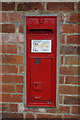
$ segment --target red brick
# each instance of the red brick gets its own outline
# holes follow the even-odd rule
[[[48,2],[47,7],[48,10],[57,11],[69,11],[74,10],[74,3],[68,2],[64,3],[66,2]]]
[[[5,22],[22,22],[23,20],[23,12],[14,12],[8,13],[4,12],[6,13],[2,13],[2,21]]]
[[[75,96],[65,96],[64,99],[64,104],[74,104],[72,105],[76,104],[80,104],[80,98],[79,98]]]
[[[44,120],[45,117],[46,119],[49,118],[61,118],[63,116],[59,115],[55,115],[45,114],[37,114],[37,118],[44,118],[40,120]]]
[[[38,10],[43,10],[44,9],[42,4],[38,2],[32,2],[26,3],[22,2],[24,3],[19,3],[17,7],[17,10],[20,11],[24,11],[35,10],[40,9]]]
[[[80,25],[78,24],[63,24],[62,27],[62,32],[65,33],[79,33],[79,30],[78,32]]]
[[[76,46],[61,46],[60,51],[61,54],[80,54],[80,50],[79,52],[80,47]]]
[[[80,106],[72,106],[72,114],[79,114],[80,116]]]
[[[72,119],[75,120],[75,118],[80,118],[79,116],[76,115],[64,115],[64,119],[66,119],[69,118],[69,120],[71,120]],[[70,119],[71,118],[71,119]],[[78,120],[78,119],[77,119]]]
[[[0,36],[2,41],[1,42],[3,41],[3,43],[23,43],[24,42],[24,38],[23,34],[9,34],[11,33],[5,34],[6,33],[2,34],[2,36],[0,33]]]
[[[23,91],[23,85],[16,85],[16,92],[22,93]]]
[[[23,114],[21,113],[13,113],[9,112],[11,113],[3,113],[2,115],[3,119],[5,118],[9,119],[8,118],[16,119],[17,118],[23,118]]]
[[[21,25],[19,27],[19,33],[23,33],[24,31],[24,27],[25,26]]]
[[[2,52],[5,53],[17,53],[17,46],[15,45],[2,45]],[[1,51],[0,50],[0,52],[1,52]]]
[[[2,63],[2,55],[0,55],[0,63]]]
[[[15,2],[2,2],[2,10],[5,11],[10,11],[15,10]]]
[[[2,92],[10,93],[14,93],[15,92],[14,87],[14,85],[7,84],[3,84],[2,87]]]
[[[2,107],[2,111],[6,111],[9,112],[9,104],[4,104],[3,102]]]
[[[63,85],[59,87],[59,93],[61,94],[65,94],[78,95],[78,91],[80,88],[77,87],[79,86],[66,86],[64,85],[63,87]]]
[[[60,57],[61,64],[63,64],[63,60],[64,58],[65,57],[61,56]]]
[[[17,108],[18,110],[18,105],[16,104],[10,104],[10,112],[17,112],[18,111]]]
[[[59,96],[59,104],[62,104],[63,98],[63,96]]]
[[[0,23],[2,20],[2,13],[0,13]]]
[[[0,74],[1,72],[6,73],[17,73],[18,71],[18,70],[17,66],[13,65],[3,65],[2,67],[2,71],[1,69],[1,65],[0,68]]]
[[[22,95],[14,94],[2,94],[2,101],[5,102],[22,102]]]
[[[60,74],[67,75],[78,75],[78,72],[79,68],[77,67],[72,67],[74,66],[70,67],[61,67],[60,70]]]
[[[19,69],[19,73],[24,73],[24,66],[20,66]]]
[[[2,82],[5,83],[23,83],[23,76],[17,75],[2,75]]]
[[[80,35],[70,35],[72,36],[67,36],[67,44],[80,44],[80,40],[78,39],[80,39]]]
[[[15,31],[15,25],[13,24],[2,24],[2,32],[5,33],[14,33]]]
[[[31,113],[26,113],[25,116],[25,118],[34,118],[34,115]]]
[[[65,82],[67,84],[80,84],[79,81],[79,77],[74,77],[76,76],[72,77],[74,76],[67,76]]]
[[[61,35],[61,41],[60,42],[61,44],[65,44],[65,35]]]
[[[70,22],[80,22],[80,13],[72,13],[70,17]]]
[[[78,4],[77,7],[78,11],[80,11],[80,2],[76,3]]]
[[[6,63],[17,64],[23,64],[23,56],[17,55],[3,55],[2,60],[3,60],[2,63]]]
[[[70,65],[78,65],[78,56],[66,56],[65,59],[65,64]]]
[[[64,76],[60,76],[59,78],[59,82],[60,84],[64,84]]]

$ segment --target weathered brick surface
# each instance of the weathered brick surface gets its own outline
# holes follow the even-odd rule
[[[65,5],[65,2],[59,3],[61,2],[51,2],[47,4],[47,6],[48,10],[57,11],[67,11],[74,10],[74,4],[72,3],[67,2]]]
[[[15,45],[2,45],[2,52],[5,53],[17,53],[17,46]],[[1,50],[0,52],[1,54]],[[1,45],[0,44],[0,46],[1,46]]]
[[[78,91],[80,88],[77,87],[79,86],[60,86],[59,89],[59,93],[62,94],[77,95],[78,93]]]
[[[17,7],[17,10],[20,11],[24,11],[35,10],[40,9],[38,10],[43,10],[44,9],[42,4],[38,2],[33,2],[35,3],[29,2],[31,3],[19,3]]]
[[[2,21],[5,22],[23,22],[23,12],[13,12],[9,13],[3,12],[2,15]]]
[[[2,32],[5,33],[14,33],[15,31],[15,25],[13,24],[2,24]]]
[[[2,5],[2,10],[5,11],[11,11],[15,10],[15,2],[8,2],[10,3],[6,2],[3,2]]]
[[[17,73],[18,71],[18,70],[17,66],[13,65],[3,65],[2,67],[2,71],[0,68],[0,73],[3,73],[1,72],[6,73]],[[0,65],[0,67],[1,67],[1,66]]]
[[[15,55],[3,55],[2,58],[2,62],[5,63],[20,64],[23,64],[23,56]]]
[[[6,119],[10,118],[14,119],[13,118],[15,119],[16,118],[23,118],[23,114],[21,113],[3,113],[2,116],[2,118],[8,118]]]
[[[74,77],[76,76],[67,76],[65,82],[67,84],[80,84],[79,80],[80,78],[79,76]]]
[[[22,95],[18,94],[2,94],[2,101],[5,102],[22,102]],[[6,98],[6,99],[5,100],[5,98]]]
[[[80,13],[77,11],[80,10],[80,2],[45,2],[15,2],[3,2],[2,5],[2,10],[3,10],[0,14],[0,22],[3,22],[0,26],[3,29],[0,29],[0,44],[3,43],[3,45],[0,45],[0,74],[3,72],[3,75],[0,75],[0,103],[3,101],[2,105],[0,104],[0,113],[3,109],[3,118],[13,118],[13,119],[17,118],[26,119],[30,118],[35,118],[35,120],[42,119],[50,118],[54,119],[59,118],[68,118],[66,119],[73,118],[79,118],[78,108],[78,104],[80,104],[80,98],[77,96],[80,95],[80,87],[78,86],[79,82],[79,78],[78,76],[79,72],[79,68],[78,65],[80,60],[79,59],[78,54],[80,54],[80,45],[79,47],[80,41],[80,35],[78,35],[80,26],[79,24],[80,20],[79,21]],[[61,43],[57,46],[60,47],[59,64],[60,69],[59,70],[59,84],[57,84],[57,86],[59,94],[57,94],[58,106],[59,107],[51,108],[29,108],[25,107],[24,101],[25,97],[24,98],[25,91],[23,91],[25,82],[26,81],[24,69],[26,64],[23,62],[27,60],[25,58],[24,60],[26,50],[24,50],[24,45],[26,40],[24,38],[24,15],[29,14],[33,14],[31,15],[38,13],[38,12],[42,14],[58,14],[60,19],[58,20],[61,24],[59,28],[60,34],[59,38]],[[23,103],[24,108],[19,105]],[[2,67],[1,63],[4,63]],[[3,92],[2,94],[1,92],[2,90]]]
[[[80,104],[80,98],[75,96],[65,96],[64,100],[64,104],[74,104],[72,105],[76,104]]]
[[[67,36],[67,44],[80,44],[80,35],[70,35],[72,36]]]
[[[80,28],[80,25],[78,24],[63,24],[62,27],[62,32],[65,33],[76,33],[80,32],[78,29]]]

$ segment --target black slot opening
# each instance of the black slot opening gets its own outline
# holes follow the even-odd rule
[[[52,34],[53,32],[53,30],[49,29],[30,29],[29,32],[31,34]]]

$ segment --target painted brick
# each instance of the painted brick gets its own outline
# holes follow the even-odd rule
[[[17,66],[13,65],[3,65],[2,67],[2,71],[0,67],[0,73],[3,73],[1,72],[6,73],[17,73],[18,71],[18,70]],[[0,66],[1,68],[1,64]]]
[[[2,45],[2,52],[5,53],[17,53],[17,46],[15,45]],[[0,51],[1,53],[1,49]],[[0,44],[0,46],[1,46],[1,45]]]
[[[17,112],[18,111],[17,108],[18,110],[18,105],[16,104],[10,104],[10,112]]]
[[[80,106],[72,106],[72,114],[79,114],[80,116]]]
[[[5,33],[14,33],[15,31],[15,25],[13,24],[2,24],[2,32]]]
[[[22,93],[23,91],[23,85],[16,85],[16,92]]]
[[[23,76],[17,75],[2,75],[2,82],[5,83],[23,83]]]
[[[34,118],[34,115],[31,113],[26,113],[25,116],[25,118]]]
[[[59,87],[59,93],[62,94],[77,95],[78,95],[78,91],[80,88],[77,87],[79,86],[66,86],[64,85],[63,87],[63,85]]]
[[[70,65],[78,65],[78,56],[66,56],[65,59],[65,64]]]
[[[57,11],[67,11],[74,10],[74,3],[68,2],[65,4],[65,2],[48,2],[47,7],[48,10]]]
[[[70,35],[72,36],[67,36],[67,44],[80,44],[79,38],[80,40],[80,35]]]
[[[3,2],[2,5],[2,10],[5,11],[11,11],[15,10],[15,2]]]
[[[2,42],[3,40],[3,43],[23,43],[24,41],[24,35],[22,34],[17,33],[19,34],[16,33],[14,34],[7,33],[6,35],[5,33],[1,35],[0,33],[1,41]]]
[[[23,56],[15,55],[3,55],[2,58],[3,62],[2,60],[2,63],[6,63],[17,64],[23,64]]]
[[[14,93],[15,92],[14,85],[7,84],[3,84],[2,87],[2,92],[10,93]]]
[[[61,46],[60,51],[61,54],[80,54],[79,49],[80,51],[80,47],[76,46]]]
[[[16,118],[23,118],[23,114],[21,113],[3,113],[2,116],[4,118],[8,118],[6,119],[10,118],[14,119],[13,118],[15,119]]]
[[[38,2],[33,3],[35,2],[30,2],[28,3],[19,3],[17,7],[17,10],[20,11],[24,11],[35,10],[40,9],[38,10],[43,10],[44,8],[42,4]]]
[[[67,67],[69,66],[65,67],[64,66],[60,68],[60,73],[64,75],[78,75],[78,72],[79,68],[77,67]]]
[[[23,22],[23,12],[14,12],[8,13],[4,12],[6,13],[2,13],[2,21],[5,22]]]
[[[22,102],[22,95],[14,94],[2,94],[2,101],[5,102],[19,102],[17,103]],[[5,98],[6,98],[6,99],[5,100]]]
[[[79,31],[78,30],[80,26],[79,24],[63,24],[62,27],[62,32],[65,33],[78,33]]]
[[[64,99],[64,104],[74,104],[72,105],[76,104],[80,104],[80,98],[79,98],[75,96],[65,96]]]
[[[80,77],[76,76],[78,77],[73,76],[75,77],[71,76],[67,76],[65,82],[67,84],[80,84],[79,81]]]

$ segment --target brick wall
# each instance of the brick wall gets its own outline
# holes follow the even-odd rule
[[[10,2],[3,2],[2,5],[2,11],[0,11],[0,16],[2,16],[2,19],[0,19],[0,26],[2,26],[2,35],[0,30],[0,77],[1,79],[2,77],[2,84],[0,79],[0,97],[2,94],[2,102],[4,102],[1,104],[1,96],[0,98],[0,115],[1,113],[1,109],[2,107],[3,114],[3,118],[37,118],[48,118],[80,118],[80,112],[79,114],[80,104],[80,95],[79,90],[80,92],[80,88],[78,86],[79,82],[78,75],[78,62],[80,62],[78,58],[78,54],[80,54],[80,41],[78,41],[80,37],[80,32],[78,35],[79,29],[80,18],[79,20],[80,12],[79,13],[80,8],[80,3],[66,2],[61,3],[57,2],[40,3],[36,3]],[[60,43],[60,60],[59,81],[59,98],[58,107],[56,108],[29,108],[25,107],[23,100],[24,98],[23,88],[25,80],[24,69],[24,54],[25,56],[24,48],[24,44],[25,42],[23,30],[24,26],[24,16],[27,14],[37,14],[35,13],[42,14],[58,14],[60,17],[61,28],[60,29],[61,34]],[[3,64],[2,69],[1,68],[1,59]],[[2,51],[1,48],[1,42],[2,44]],[[2,87],[2,93],[1,92],[1,85]],[[1,72],[3,72],[2,76]]]

